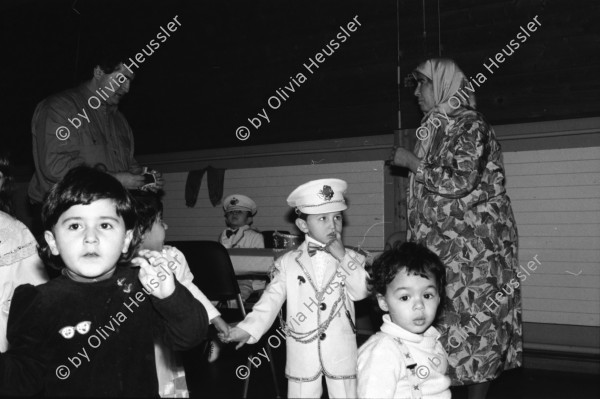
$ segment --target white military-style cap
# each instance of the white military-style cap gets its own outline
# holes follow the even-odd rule
[[[225,198],[223,202],[223,208],[225,212],[237,210],[248,211],[253,215],[255,215],[257,211],[257,206],[255,202],[247,196],[239,194],[234,194]]]
[[[344,180],[329,178],[310,181],[298,187],[288,196],[287,201],[288,205],[305,214],[318,214],[342,211],[348,208],[344,198],[344,194],[347,189],[347,184]]]

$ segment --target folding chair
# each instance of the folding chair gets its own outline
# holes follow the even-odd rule
[[[220,243],[213,241],[178,241],[167,243],[177,248],[183,253],[194,276],[193,283],[212,301],[225,302],[232,299],[237,301],[238,309],[219,309],[223,317],[228,323],[243,320],[247,314],[241,296],[235,273],[228,252]],[[270,361],[269,363],[275,387],[276,398],[281,398],[272,355],[269,345],[265,345]],[[243,398],[247,398],[250,376],[244,380]],[[253,366],[249,358],[247,365],[249,372]],[[231,319],[233,312],[240,313],[237,318]]]

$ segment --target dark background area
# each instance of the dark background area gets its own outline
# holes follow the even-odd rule
[[[360,136],[390,134],[399,127],[398,113],[401,109],[401,128],[417,127],[421,117],[407,76],[420,61],[441,51],[442,56],[454,58],[469,77],[482,71],[488,79],[476,92],[478,107],[493,124],[498,124],[597,116],[600,112],[600,37],[598,25],[600,5],[592,1],[541,0],[379,1],[140,1],[7,0],[0,3],[0,45],[3,53],[0,109],[2,145],[11,148],[16,165],[32,169],[30,124],[34,108],[46,96],[74,86],[91,77],[91,58],[100,42],[134,58],[177,14],[182,25],[138,68],[130,92],[119,106],[134,130],[137,154],[146,154]],[[499,52],[536,14],[542,26],[491,75],[482,64]],[[362,26],[311,74],[303,66],[357,15]],[[267,99],[301,72],[308,78],[276,111],[268,107]],[[271,121],[254,130],[247,121],[265,108]],[[237,139],[234,132],[239,125],[249,126],[252,135],[245,142]],[[403,87],[397,88],[398,61]]]

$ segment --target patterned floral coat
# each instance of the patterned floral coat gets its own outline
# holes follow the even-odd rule
[[[521,365],[522,355],[521,294],[516,276],[518,265],[517,251],[518,235],[510,201],[504,187],[505,177],[501,149],[493,130],[480,113],[470,110],[453,117],[439,130],[415,175],[412,175],[408,206],[408,240],[422,244],[438,254],[447,267],[446,308],[444,319],[444,330],[441,340],[449,356],[449,374],[453,385],[472,384],[496,379],[501,372]]]

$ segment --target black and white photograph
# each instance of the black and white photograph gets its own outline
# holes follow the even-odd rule
[[[330,0],[326,1],[58,0],[1,0],[0,5],[0,74],[0,382],[0,397],[206,398],[595,399],[600,395],[600,65],[600,3],[590,0]]]

